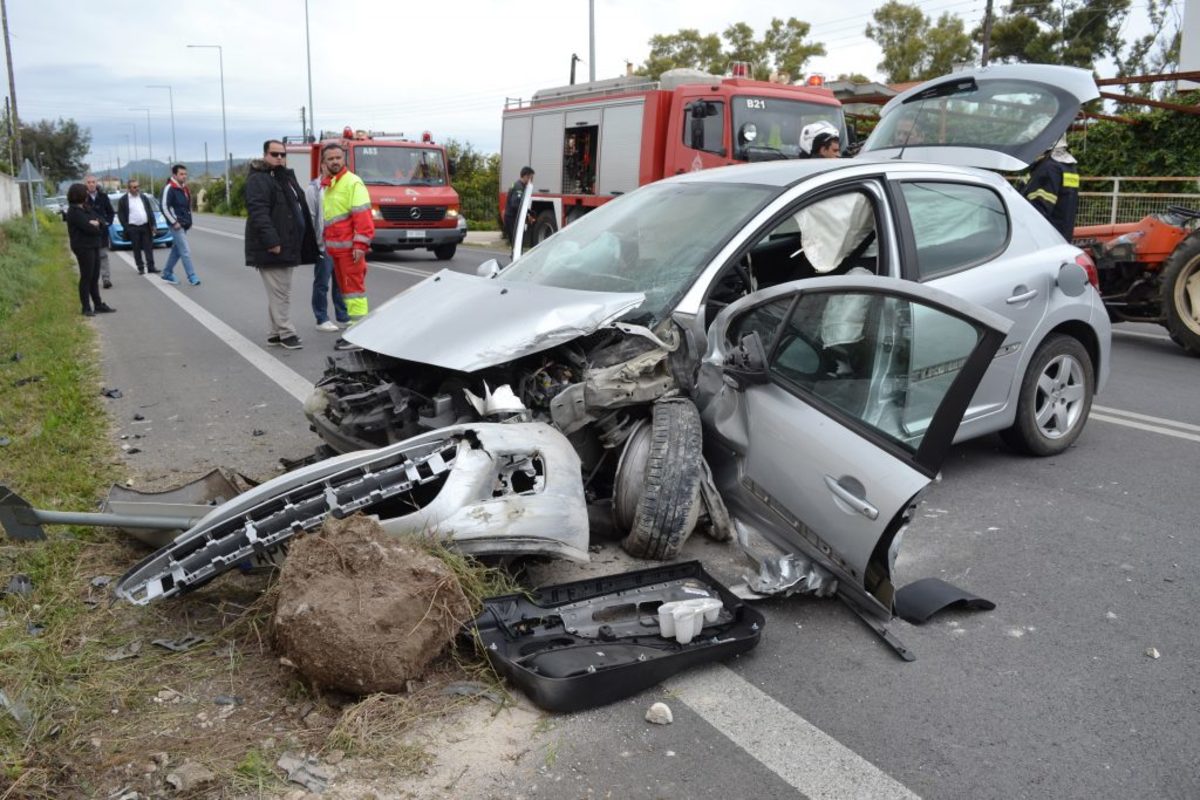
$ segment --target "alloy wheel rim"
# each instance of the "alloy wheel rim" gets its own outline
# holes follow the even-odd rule
[[[1064,354],[1055,357],[1046,365],[1038,379],[1036,391],[1035,408],[1036,424],[1043,435],[1050,439],[1059,439],[1072,431],[1082,415],[1086,398],[1084,371],[1081,363],[1071,355]]]

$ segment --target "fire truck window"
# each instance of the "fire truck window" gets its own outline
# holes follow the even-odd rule
[[[447,185],[445,163],[441,150],[429,148],[373,146],[355,147],[353,170],[367,184],[402,186],[407,185],[438,186]]]
[[[684,110],[685,117],[683,123],[683,142],[686,147],[713,153],[724,153],[723,136],[725,128],[725,103],[718,101],[704,101],[698,100],[688,104]]]
[[[595,194],[596,164],[599,126],[579,126],[565,131],[563,158],[563,194]]]

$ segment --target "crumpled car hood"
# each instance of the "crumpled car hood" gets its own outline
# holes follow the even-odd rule
[[[365,349],[396,358],[468,373],[545,350],[592,333],[645,301],[642,293],[591,292],[466,275],[445,269],[391,299],[343,335],[348,341]]]

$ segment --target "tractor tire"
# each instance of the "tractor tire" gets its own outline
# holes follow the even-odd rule
[[[557,231],[557,226],[553,210],[547,209],[539,213],[536,217],[530,232],[530,245],[535,246],[539,244]]]
[[[444,245],[433,248],[433,252],[438,261],[446,261],[452,259],[456,252],[457,244],[451,244],[447,245]]]
[[[629,525],[622,547],[632,556],[666,561],[676,557],[695,527],[702,508],[701,487],[704,476],[701,423],[699,413],[694,404],[687,399],[671,399],[654,404],[650,425],[641,429],[647,433],[640,437],[632,435],[622,456],[623,469],[635,478],[618,484],[614,504],[622,529]],[[631,520],[621,520],[621,509],[630,509],[633,496],[629,493],[637,493]]]
[[[1095,387],[1094,366],[1086,348],[1075,338],[1060,334],[1051,334],[1038,347],[1021,382],[1015,422],[1011,428],[1001,432],[1001,436],[1010,447],[1019,452],[1042,457],[1060,454],[1070,447],[1080,435],[1089,415]]]
[[[1164,263],[1161,288],[1161,301],[1168,331],[1172,339],[1193,356],[1200,356],[1200,231],[1192,233],[1179,244]]]

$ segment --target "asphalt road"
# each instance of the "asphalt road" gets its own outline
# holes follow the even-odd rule
[[[556,719],[537,746],[554,754],[501,776],[512,795],[535,797],[791,798],[795,797],[1060,798],[1200,797],[1195,741],[1200,733],[1199,644],[1192,619],[1200,594],[1193,570],[1200,566],[1195,487],[1200,461],[1200,360],[1187,357],[1154,326],[1117,326],[1111,379],[1078,445],[1057,458],[1033,459],[1012,455],[993,437],[956,447],[906,537],[898,565],[898,583],[936,575],[997,602],[994,612],[946,614],[919,628],[897,620],[891,629],[918,657],[902,663],[838,602],[798,598],[763,603],[768,622],[759,648],[734,662],[690,675],[613,706]],[[114,260],[115,287],[104,296],[120,313],[99,318],[106,384],[124,391],[112,404],[115,437],[141,451],[126,457],[135,471],[151,485],[222,463],[268,477],[278,456],[303,456],[317,443],[300,414],[304,384],[319,377],[336,335],[317,332],[307,303],[308,269],[298,269],[293,315],[306,346],[297,352],[266,347],[265,295],[256,273],[242,265],[241,221],[201,216],[191,237],[202,287],[170,287]],[[373,256],[367,289],[375,304],[443,267],[468,272],[494,252],[464,248],[445,264],[425,252]],[[696,540],[684,551],[730,581],[742,567],[731,548]],[[658,698],[673,706],[674,725],[648,726],[641,715]],[[178,292],[214,324],[217,334],[167,297]],[[597,557],[600,569],[621,564],[610,542]],[[269,378],[272,363],[290,368]]]

